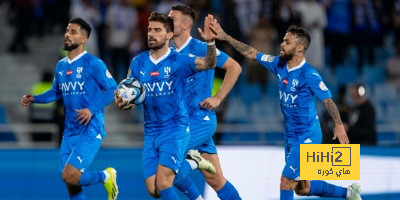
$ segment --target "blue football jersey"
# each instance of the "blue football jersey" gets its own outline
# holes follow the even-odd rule
[[[195,74],[189,77],[186,91],[186,101],[185,103],[187,106],[189,116],[191,116],[196,113],[196,114],[200,114],[204,113],[208,114],[215,115],[215,111],[213,110],[204,109],[200,107],[200,102],[204,100],[212,95],[212,90],[215,70],[211,69],[212,70],[205,70]],[[196,56],[205,57],[207,52],[207,44],[204,42],[194,38],[190,37],[186,43],[179,49],[174,48],[181,53],[188,53]],[[226,53],[217,50],[217,61],[216,66],[221,68],[225,63],[229,57]]]
[[[309,64],[305,60],[299,65],[289,70],[286,64],[280,61],[278,56],[270,56],[259,52],[257,55],[257,61],[278,77],[279,94],[281,109],[284,116],[285,124],[285,136],[290,137],[295,137],[310,131],[310,128],[318,119],[315,102],[317,96],[322,101],[328,98],[331,98],[331,94],[329,90],[325,85],[319,73]]]
[[[181,54],[168,48],[168,52],[157,60],[150,56],[150,51],[146,51],[140,54],[133,59],[130,65],[128,77],[137,79],[143,84],[146,90],[146,96],[143,103],[144,109],[144,114],[145,128],[156,128],[154,129],[164,128],[179,124],[183,124],[188,125],[188,117],[186,107],[184,103],[185,93],[187,82],[187,78],[191,75],[197,72],[195,61],[196,57],[188,54]]]
[[[65,116],[65,133],[77,134],[81,132],[78,130],[84,130],[86,126],[78,123],[76,110],[80,109],[87,108],[91,111],[92,115],[89,125],[93,126],[104,135],[104,107],[112,101],[113,99],[112,91],[116,88],[116,83],[103,61],[85,51],[72,60],[70,60],[66,57],[60,60],[57,64],[55,70],[55,74],[52,89],[40,95],[34,97],[35,103],[44,103],[54,101],[62,97],[63,100]],[[107,90],[109,95],[105,95],[104,90]]]

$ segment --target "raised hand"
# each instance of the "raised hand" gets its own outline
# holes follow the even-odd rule
[[[217,20],[213,18],[214,19],[210,21],[209,27],[212,32],[212,34],[215,39],[222,40],[228,40],[226,39],[228,35],[225,32],[220,25]]]
[[[32,94],[27,94],[23,96],[21,102],[22,107],[25,108],[34,102],[34,99]]]
[[[204,30],[203,30],[200,28],[198,28],[198,30],[202,38],[206,41],[211,41],[215,39],[215,37],[214,39],[215,34],[213,34],[210,28],[210,22],[214,20],[213,16],[209,14],[209,15],[206,16],[204,22]]]

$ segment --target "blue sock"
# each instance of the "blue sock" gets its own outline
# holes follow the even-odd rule
[[[294,191],[292,190],[282,190],[281,188],[280,193],[280,200],[294,200]]]
[[[217,192],[218,197],[222,200],[241,200],[241,198],[238,193],[238,192],[234,186],[227,180],[224,186],[219,190]]]
[[[174,185],[182,192],[191,200],[195,200],[201,195],[197,188],[189,177],[185,177],[182,181],[178,182],[177,181]]]
[[[69,194],[70,200],[86,200],[85,194],[84,194],[83,190],[77,194],[73,195],[70,194],[70,196]]]
[[[171,187],[164,189],[159,192],[162,199],[169,200],[179,200],[179,199],[173,187]]]
[[[185,160],[182,163],[181,168],[180,168],[178,173],[175,177],[174,182],[174,184],[178,183],[184,180],[192,169],[191,168],[190,164]]]
[[[329,197],[333,197],[346,198],[347,194],[347,188],[342,187],[327,183],[328,182],[322,181],[310,181],[310,190],[308,196],[312,196]]]
[[[105,180],[105,176],[104,172],[100,171],[97,171],[85,170],[83,174],[82,172],[81,178],[78,184],[80,186],[87,186],[92,185],[103,182]]]

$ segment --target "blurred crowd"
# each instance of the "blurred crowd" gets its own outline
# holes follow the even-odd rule
[[[374,51],[383,47],[386,38],[390,36],[396,39],[393,43],[393,47],[399,44],[400,28],[400,0],[199,0],[193,1],[183,0],[39,0],[8,0],[8,22],[15,27],[15,34],[8,47],[10,53],[29,53],[30,49],[27,45],[27,38],[32,37],[42,38],[56,30],[63,31],[70,17],[79,16],[89,21],[94,28],[93,34],[87,46],[89,51],[105,60],[119,81],[124,75],[130,60],[134,56],[147,48],[146,41],[147,19],[153,10],[168,14],[172,5],[183,3],[191,6],[196,12],[196,21],[195,26],[201,26],[204,16],[210,12],[218,18],[224,29],[234,37],[252,45],[257,49],[266,53],[275,54],[279,53],[279,45],[288,26],[293,24],[301,26],[307,29],[311,36],[312,42],[307,54],[307,61],[317,68],[329,67],[333,69],[345,61],[347,50],[351,46],[357,50],[357,56],[356,67],[360,70],[367,65],[374,65],[377,61]],[[264,83],[266,71],[259,68],[252,68],[247,75],[249,82]],[[243,61],[228,45],[224,46],[218,46],[239,60]],[[194,32],[193,36],[198,36],[198,32]]]
[[[198,0],[194,1],[186,0],[0,0],[0,4],[4,4],[9,7],[7,11],[7,21],[14,29],[14,35],[8,45],[8,51],[13,54],[29,54],[33,47],[29,47],[27,40],[33,37],[40,39],[52,34],[62,34],[71,16],[77,16],[83,18],[90,23],[93,29],[91,37],[86,46],[88,51],[104,60],[117,81],[121,81],[125,77],[131,59],[139,53],[147,49],[147,34],[148,18],[153,10],[168,14],[172,6],[178,4],[186,4],[193,8],[196,14],[196,21],[192,33],[194,37],[200,38],[196,27],[201,27],[205,16],[210,13],[216,17],[226,32],[235,38],[254,47],[259,51],[269,54],[279,54],[280,44],[289,25],[296,25],[304,27],[309,33],[312,41],[305,58],[318,70],[326,70],[334,73],[335,68],[346,66],[356,69],[360,75],[365,67],[375,67],[384,68],[386,80],[400,91],[400,0]],[[262,91],[266,91],[268,83],[268,71],[259,66],[255,67],[259,63],[247,61],[229,45],[217,41],[217,47],[236,59],[244,69],[244,78],[247,83],[258,85]],[[217,71],[216,76],[223,79],[223,72]],[[60,57],[63,56],[62,45],[60,41]],[[338,99],[341,99],[339,89]],[[353,55],[350,62],[348,57]]]

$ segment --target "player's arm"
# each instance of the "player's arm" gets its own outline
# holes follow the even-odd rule
[[[54,79],[51,89],[39,95],[35,95],[35,96],[29,93],[24,95],[22,98],[21,103],[22,107],[25,108],[30,105],[34,103],[41,103],[43,104],[55,101],[61,98],[61,94],[58,90],[57,81],[58,80]]]
[[[255,48],[241,42],[235,39],[226,33],[221,27],[215,18],[215,20],[210,21],[210,29],[211,29],[213,33],[215,38],[222,41],[226,41],[240,53],[247,58],[255,61],[258,52]]]
[[[198,29],[199,32],[202,38],[206,41],[207,41],[207,52],[205,57],[199,57],[195,59],[195,63],[197,71],[207,70],[208,69],[215,68],[216,64],[216,49],[215,40],[212,33],[211,32],[210,27],[210,23],[213,19],[212,15],[209,15],[205,17],[204,26],[204,31],[199,28]]]
[[[329,114],[333,120],[335,125],[334,133],[334,137],[331,139],[335,140],[337,137],[341,144],[348,144],[349,142],[349,140],[344,128],[344,126],[340,117],[339,111],[336,105],[333,101],[332,98],[328,98],[323,101],[323,102]]]
[[[241,66],[233,59],[229,57],[222,67],[222,68],[226,70],[225,76],[222,84],[216,95],[212,97],[206,99],[199,104],[204,108],[211,109],[209,110],[214,109],[219,106],[222,101],[229,93],[233,87],[237,80],[242,70]]]
[[[116,87],[116,83],[112,76],[107,69],[105,63],[99,60],[95,60],[97,61],[92,61],[91,74],[92,77],[102,91],[99,95],[95,97],[94,101],[90,103],[88,107],[76,110],[77,114],[77,119],[80,124],[88,125],[91,119],[92,115],[100,110],[105,108],[108,104],[112,102],[113,98],[113,92]]]
[[[130,110],[135,108],[136,106],[133,104],[128,104],[128,100],[123,101],[121,97],[117,95],[117,91],[115,89],[114,94],[114,100],[115,104],[119,109],[124,110]],[[134,78],[131,68],[132,68],[137,65],[135,57],[133,60],[132,60],[127,73],[127,78]]]

